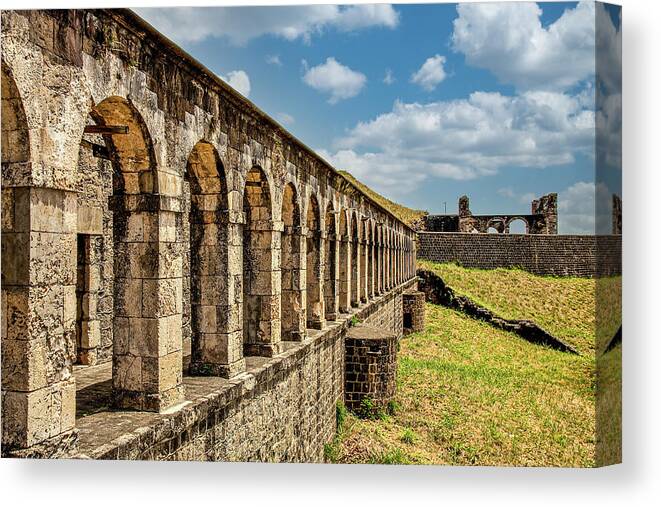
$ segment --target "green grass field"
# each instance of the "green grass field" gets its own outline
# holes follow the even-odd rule
[[[621,277],[604,278],[597,281],[593,279],[568,277],[540,277],[519,269],[505,269],[485,270],[464,268],[454,264],[440,264],[419,260],[419,267],[434,271],[458,294],[465,295],[504,318],[532,320],[552,334],[573,346],[582,354],[595,355],[595,328],[597,319],[603,328],[604,339],[609,339],[616,332],[620,322],[621,308]],[[601,301],[608,298],[608,305],[596,305],[597,290]]]
[[[622,405],[619,388],[621,347],[617,347],[600,359],[600,384],[610,392],[596,404],[595,339],[595,289],[608,293],[609,302],[615,310],[599,317],[606,337],[619,327],[620,291],[621,278],[594,280],[574,278],[539,277],[520,270],[498,270],[486,271],[422,262],[421,267],[434,270],[458,293],[466,295],[503,317],[532,320],[577,347],[582,355],[568,354],[530,343],[517,336],[443,307],[426,304],[426,331],[410,335],[402,340],[398,358],[398,388],[392,412],[370,421],[347,414],[336,439],[327,449],[327,459],[332,462],[353,463],[378,463],[590,467],[595,465],[596,412],[602,416],[605,444],[600,451],[600,462],[621,455],[618,438],[622,420],[614,416]]]
[[[595,427],[594,363],[592,358],[568,354],[531,344],[510,333],[503,332],[449,309],[428,304],[426,330],[403,339],[399,353],[398,384],[394,413],[375,420],[366,420],[348,415],[334,445],[327,448],[330,461],[348,463],[388,463],[521,466],[564,466],[587,467],[594,465]]]

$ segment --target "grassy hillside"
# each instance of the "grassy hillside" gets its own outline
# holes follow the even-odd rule
[[[377,203],[392,213],[398,218],[410,226],[416,228],[416,224],[427,212],[423,210],[415,210],[398,204],[380,195],[359,181],[349,173],[346,171],[339,171],[341,175],[347,179]]]
[[[402,339],[398,362],[398,386],[393,413],[368,421],[348,414],[334,444],[327,447],[327,460],[345,463],[401,463],[424,464],[545,466],[594,466],[595,445],[594,358],[568,354],[531,344],[510,333],[504,332],[452,310],[428,304],[426,330]]]
[[[564,277],[540,277],[522,270],[511,269],[482,270],[465,268],[452,264],[440,264],[419,260],[420,267],[434,271],[457,293],[465,295],[504,318],[532,320],[554,335],[572,345],[582,354],[594,355],[595,348],[596,302],[596,292],[599,287],[600,299],[609,294],[609,308],[616,310],[607,314],[600,312],[600,324],[604,327],[603,336],[610,338],[616,332],[620,322],[621,306],[621,277],[608,278],[597,281],[593,279]]]

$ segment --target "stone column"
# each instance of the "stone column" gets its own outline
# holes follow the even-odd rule
[[[351,306],[351,257],[352,247],[350,237],[346,236],[340,236],[340,250],[338,258],[339,274],[339,283],[340,287],[339,296],[339,311],[343,313],[349,313]]]
[[[76,386],[72,373],[75,345],[76,305],[76,253],[77,197],[75,192],[53,188],[13,187],[3,178],[2,201],[2,435],[3,455],[34,446],[45,447],[44,455],[48,455],[48,449],[63,450],[74,438]]]
[[[337,235],[333,233],[328,233],[325,242],[325,265],[324,270],[325,274],[324,279],[325,319],[329,321],[336,320],[339,306],[338,273],[339,256],[338,241]]]
[[[300,226],[284,226],[281,241],[281,268],[282,272],[281,295],[281,319],[283,331],[282,340],[295,341],[301,341],[305,339],[306,333],[306,298],[305,243],[306,239]]]
[[[93,365],[97,363],[97,350],[101,342],[100,322],[97,312],[97,304],[99,296],[102,242],[103,238],[99,235],[77,234],[77,277],[76,281],[77,303],[76,345],[77,343],[76,358],[80,364]],[[79,209],[79,223],[80,221],[80,207]]]
[[[376,278],[375,283],[375,291],[377,295],[382,295],[382,282],[381,278],[382,274],[382,264],[381,243],[380,238],[382,237],[380,232],[376,234],[377,240],[375,243],[375,274]],[[379,231],[379,226],[377,226],[376,230]]]
[[[196,226],[192,228],[199,237],[191,238],[191,242],[194,246],[191,252],[191,307],[193,334],[191,373],[198,375],[212,375],[230,378],[245,370],[245,361],[243,357],[241,310],[241,302],[237,295],[234,279],[243,267],[239,261],[242,247],[241,236],[243,213],[229,210],[217,211],[219,195],[194,195],[190,197],[197,200],[190,219]]]
[[[306,287],[307,309],[307,327],[314,329],[323,329],[325,321],[324,295],[324,256],[325,258],[324,249],[326,235],[325,231],[313,230],[308,230],[307,235],[307,254],[306,275],[308,282]]]
[[[362,266],[361,259],[361,251],[362,251],[360,239],[353,238],[352,246],[353,246],[352,252],[351,287],[351,306],[356,307],[360,305],[362,276],[361,271]]]
[[[359,269],[360,277],[360,285],[359,290],[360,298],[360,302],[365,303],[369,300],[368,291],[368,270],[369,266],[368,259],[368,241],[364,232],[365,230],[365,225],[363,220],[363,225],[360,225],[363,231],[363,235],[360,239],[359,243],[360,247],[359,252],[359,257],[361,261],[361,265]]]
[[[245,226],[250,228],[248,253],[250,256],[248,277],[244,270],[243,283],[243,339],[244,355],[273,357],[282,351],[280,314],[281,309],[280,234],[284,228],[283,223],[266,220],[254,220]]]
[[[113,197],[115,246],[115,315],[113,325],[113,396],[115,407],[160,412],[180,402],[183,396],[182,367],[182,228],[181,202],[178,198],[158,195],[121,195]]]

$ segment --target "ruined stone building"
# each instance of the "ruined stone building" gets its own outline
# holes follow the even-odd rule
[[[443,232],[488,233],[488,232],[509,234],[511,225],[519,221],[524,225],[526,234],[557,234],[557,193],[550,193],[532,201],[530,214],[504,215],[473,215],[469,206],[469,198],[465,196],[460,197],[458,205],[458,214],[426,215],[424,229],[429,232]]]
[[[334,169],[255,106],[131,12],[122,10],[69,11],[3,11],[2,18],[2,442],[4,455],[168,459],[234,459],[319,461],[335,429],[335,402],[342,397],[343,339],[353,317],[402,336],[402,293],[415,286],[415,232],[340,176]]]

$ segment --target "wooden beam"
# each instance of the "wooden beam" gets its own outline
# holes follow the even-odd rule
[[[93,134],[128,134],[128,126],[124,125],[87,125],[84,129],[84,133]]]

